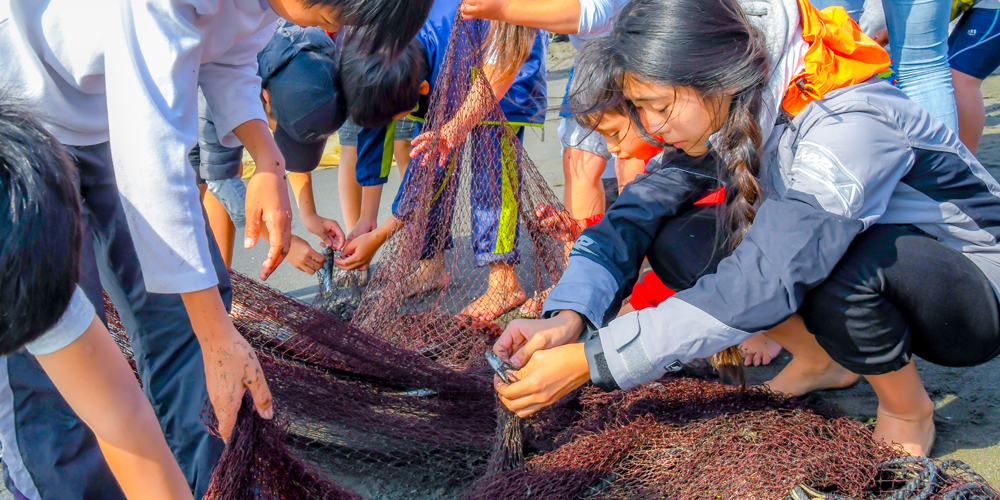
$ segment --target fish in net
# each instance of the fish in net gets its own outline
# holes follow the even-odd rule
[[[320,273],[320,289],[315,306],[301,303],[238,273],[232,273],[234,324],[256,350],[274,398],[275,420],[262,420],[246,398],[233,433],[214,473],[208,496],[212,500],[402,498],[505,499],[613,498],[931,500],[1000,499],[1000,494],[961,462],[906,458],[900,450],[876,441],[868,428],[853,419],[757,388],[742,389],[710,380],[672,376],[633,390],[605,393],[586,386],[527,419],[519,419],[499,404],[491,383],[494,372],[482,356],[502,330],[498,323],[468,314],[468,307],[488,293],[490,252],[483,253],[472,234],[489,215],[501,219],[506,263],[512,267],[524,296],[502,297],[493,309],[511,310],[523,297],[540,296],[557,281],[565,265],[565,243],[540,218],[561,206],[524,151],[492,96],[480,125],[442,159],[435,150],[411,162],[412,178],[402,196],[401,227],[390,239],[363,293],[331,266]],[[483,45],[488,29],[483,23],[456,21],[424,130],[435,131],[452,118],[482,74]],[[127,355],[128,341],[111,307],[107,308],[110,329]],[[511,168],[498,168],[481,159],[500,158]]]

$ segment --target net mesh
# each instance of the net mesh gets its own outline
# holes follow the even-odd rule
[[[491,317],[512,310],[527,297],[542,297],[564,269],[565,246],[538,217],[547,207],[558,209],[559,203],[526,154],[493,99],[488,95],[483,119],[462,144],[442,158],[435,151],[411,163],[412,177],[401,201],[401,227],[390,240],[363,294],[359,278],[326,267],[320,274],[319,307],[303,304],[238,273],[233,273],[233,322],[257,352],[274,398],[276,419],[261,420],[247,398],[213,478],[208,497],[215,500],[384,498],[509,499],[513,498],[852,499],[1000,499],[1000,494],[960,462],[914,459],[876,440],[864,425],[846,416],[778,396],[757,387],[744,390],[711,380],[671,376],[631,391],[604,393],[587,386],[523,421],[499,405],[492,387],[492,371],[481,356],[502,330]],[[426,130],[436,131],[455,114],[481,74],[485,24],[456,21],[445,64],[433,95]],[[490,294],[490,271],[499,265],[517,277],[516,286],[493,280],[502,293]],[[108,326],[129,357],[128,340],[109,301]]]

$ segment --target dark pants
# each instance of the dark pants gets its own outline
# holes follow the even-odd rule
[[[859,235],[825,281],[807,293],[798,312],[810,332],[835,361],[855,373],[866,375],[884,374],[901,369],[916,355],[932,363],[950,367],[973,366],[987,362],[1000,354],[1000,308],[995,291],[984,274],[969,258],[911,226],[877,224]],[[728,252],[715,236],[715,206],[695,207],[668,221],[658,233],[647,254],[652,268],[664,284],[675,290],[690,288],[702,275],[714,273],[719,262]]]
[[[129,336],[144,392],[151,402],[170,447],[197,498],[203,497],[224,443],[209,433],[201,417],[207,398],[202,354],[179,295],[147,293],[115,182],[109,147],[105,144],[69,149],[79,170],[84,236],[81,254],[81,285],[103,320],[102,287],[114,303]],[[94,435],[67,405],[33,357],[22,350],[0,360],[0,433],[3,439],[3,460],[14,487],[26,498],[50,500],[111,500],[124,497],[103,458]],[[208,238],[224,301],[230,306],[232,294],[228,273],[207,223]]]
[[[895,371],[905,366],[915,354],[935,364],[954,367],[979,365],[1000,354],[1000,314],[996,295],[988,279],[976,265],[961,253],[924,234],[912,226],[876,225],[857,237],[831,274],[822,284],[808,293],[799,311],[808,329],[834,360],[853,372],[866,375],[877,375]]]

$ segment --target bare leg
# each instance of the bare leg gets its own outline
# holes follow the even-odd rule
[[[783,323],[769,330],[766,335],[792,354],[793,359],[774,379],[764,384],[772,390],[792,396],[800,396],[818,390],[844,388],[854,385],[859,380],[859,376],[849,371],[834,361],[818,343],[813,335],[807,331],[800,316],[794,315]]]
[[[488,288],[486,293],[465,307],[461,314],[479,319],[483,321],[490,321],[526,301],[526,293],[520,284],[513,265],[503,263],[491,264],[488,282]]]
[[[882,439],[889,443],[896,443],[901,445],[905,451],[914,456],[926,456],[930,453],[934,440],[935,428],[933,420],[934,406],[922,383],[914,360],[898,371],[880,375],[865,376],[866,380],[872,385],[879,399],[876,424],[874,432],[876,438]]]
[[[981,138],[985,123],[985,112],[981,88],[982,80],[953,69],[952,76],[958,115],[959,127],[959,134],[962,141],[973,154],[977,153],[978,144]]]
[[[234,249],[235,231],[235,227],[228,213],[222,203],[209,192],[205,184],[200,184],[199,186],[202,202],[206,211],[211,229],[222,254],[223,259],[227,268],[231,269]]]
[[[447,286],[450,280],[446,269],[444,256],[421,260],[418,269],[408,278],[403,291],[405,297],[414,296]]]
[[[362,189],[356,178],[357,147],[341,145],[341,159],[338,171],[338,188],[344,219],[344,231],[349,233],[358,222],[361,212]]]
[[[586,151],[569,148],[565,148],[563,154],[563,164],[566,181],[564,203],[571,215],[577,219],[585,219],[597,214],[603,214],[606,210],[603,185],[601,181],[601,177],[607,165],[607,160],[600,156]]]
[[[401,179],[405,176],[406,171],[410,157],[409,157],[412,146],[411,141],[401,140],[395,140],[394,145],[393,154],[396,161]]]

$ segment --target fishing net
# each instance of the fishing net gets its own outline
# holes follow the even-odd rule
[[[542,298],[564,269],[565,246],[540,216],[565,214],[489,95],[481,122],[458,147],[441,157],[436,150],[415,160],[397,213],[402,224],[389,241],[366,287],[356,278],[327,266],[321,271],[317,307],[297,301],[238,273],[233,273],[233,322],[256,350],[274,396],[275,420],[259,419],[247,398],[207,494],[212,500],[394,498],[510,499],[514,498],[851,499],[1000,499],[1000,495],[960,462],[912,459],[874,439],[871,432],[858,421],[756,388],[744,390],[712,380],[671,376],[631,391],[604,393],[587,386],[523,421],[499,405],[492,384],[493,373],[482,356],[502,330],[491,317],[514,309],[527,297]],[[434,93],[425,130],[436,131],[455,114],[481,77],[485,24],[458,21]],[[500,265],[518,279],[516,285],[493,283],[507,291],[489,295],[490,271]],[[128,341],[109,302],[109,327],[128,356]]]

